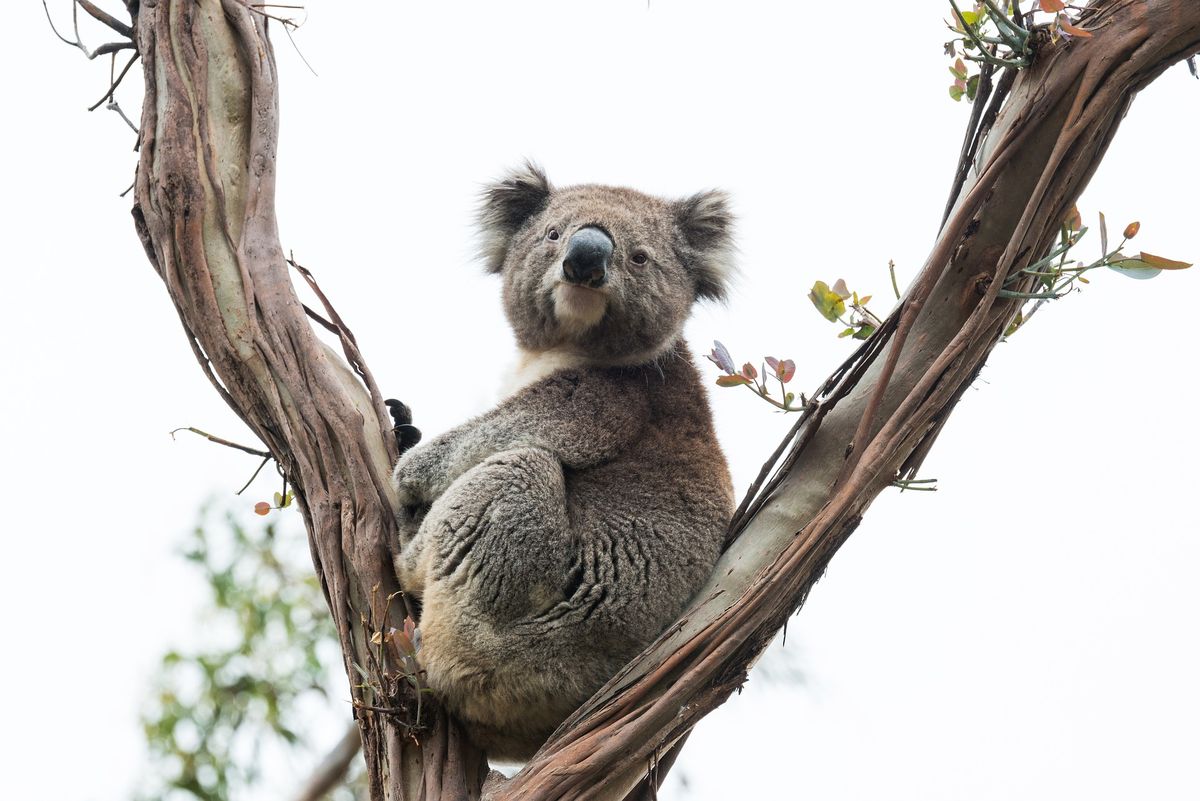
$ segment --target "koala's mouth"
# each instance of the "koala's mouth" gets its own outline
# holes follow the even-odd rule
[[[583,286],[559,282],[554,285],[552,293],[554,316],[561,326],[574,333],[582,332],[600,322],[607,308],[608,298],[604,291]]]

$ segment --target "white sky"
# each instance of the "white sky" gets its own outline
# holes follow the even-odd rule
[[[489,405],[511,351],[494,282],[472,262],[471,211],[479,184],[529,155],[559,184],[598,180],[676,196],[715,185],[732,191],[741,220],[742,280],[729,307],[700,310],[686,331],[697,354],[720,337],[738,359],[776,354],[798,360],[797,387],[813,388],[850,349],[804,298],[816,278],[888,297],[887,259],[909,279],[924,258],[939,220],[968,108],[948,100],[942,3],[842,4],[805,17],[802,4],[694,0],[348,4],[311,0],[309,22],[295,37],[320,77],[310,74],[283,35],[275,38],[283,81],[279,200],[283,244],[311,269],[357,335],[385,393],[407,399],[430,436]],[[1200,270],[1141,283],[1103,273],[1083,293],[1050,307],[998,352],[947,428],[923,473],[941,480],[939,493],[885,493],[834,563],[765,665],[775,677],[800,670],[803,683],[753,674],[746,691],[700,725],[677,769],[696,799],[1193,799],[1200,795],[1200,645],[1197,641],[1196,356],[1192,311],[1200,305]],[[227,500],[254,467],[254,458],[165,432],[189,424],[241,441],[250,437],[203,379],[133,231],[122,191],[133,177],[132,135],[112,113],[83,111],[103,92],[108,69],[55,42],[33,1],[17,4],[2,59],[7,82],[2,230],[7,252],[0,331],[7,377],[0,399],[6,573],[0,587],[4,658],[0,662],[0,797],[111,801],[126,797],[143,760],[136,714],[155,660],[168,643],[187,644],[199,589],[174,552],[205,499]],[[1102,209],[1115,229],[1140,218],[1139,246],[1168,257],[1200,262],[1196,154],[1200,85],[1177,67],[1141,95],[1080,206],[1088,222]],[[745,486],[788,423],[740,389],[712,393],[719,427],[740,488]],[[275,489],[264,477],[243,506]],[[136,107],[136,79],[122,101]]]

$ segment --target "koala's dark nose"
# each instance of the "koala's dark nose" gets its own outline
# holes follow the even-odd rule
[[[614,242],[603,230],[593,226],[588,226],[580,229],[571,236],[563,262],[563,277],[570,283],[597,288],[605,283],[607,270],[614,250]]]

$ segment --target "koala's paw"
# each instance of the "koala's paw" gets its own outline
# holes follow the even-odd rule
[[[397,504],[400,512],[414,527],[419,525],[433,502],[444,489],[444,471],[437,440],[421,448],[412,450],[401,456],[393,472],[393,483],[397,493]]]
[[[396,399],[388,399],[384,401],[394,422],[393,432],[397,443],[398,452],[402,455],[421,441],[421,431],[412,424],[412,413],[407,405]]]

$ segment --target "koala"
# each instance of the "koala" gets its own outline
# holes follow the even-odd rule
[[[503,306],[520,351],[510,394],[490,411],[403,454],[394,469],[402,540],[396,567],[403,588],[422,599],[420,661],[429,684],[489,757],[509,762],[528,759],[562,721],[677,618],[714,566],[733,507],[733,488],[700,377],[680,333],[697,299],[723,299],[731,267],[732,219],[725,194],[711,190],[682,200],[664,200],[626,188],[592,185],[554,188],[540,170],[528,164],[484,190],[480,216],[486,265],[503,283]]]

